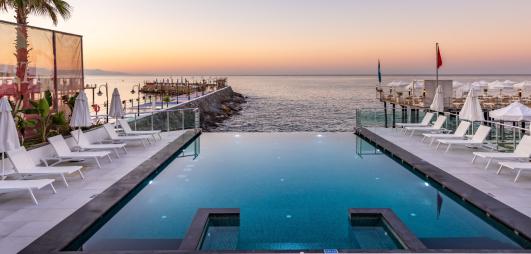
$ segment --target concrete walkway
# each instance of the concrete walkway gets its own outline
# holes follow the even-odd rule
[[[488,169],[485,169],[486,161],[478,158],[474,164],[470,163],[473,157],[472,152],[478,150],[461,146],[455,146],[447,153],[445,153],[446,146],[441,146],[437,152],[435,149],[435,144],[430,147],[428,141],[421,143],[421,136],[416,136],[412,137],[401,134],[395,129],[387,128],[366,128],[390,142],[400,147],[432,164],[481,191],[493,197],[529,217],[531,217],[531,172],[523,172],[517,183],[513,183],[516,173],[508,169],[504,169],[500,175],[495,175],[499,166],[498,163],[493,162]]]
[[[114,155],[112,164],[107,160],[102,160],[102,168],[100,169],[91,161],[78,165],[86,165],[83,170],[86,179],[82,180],[77,174],[68,176],[69,185],[67,189],[61,180],[57,179],[54,184],[57,190],[57,194],[53,194],[51,190],[47,187],[35,192],[37,198],[39,202],[38,206],[33,203],[27,191],[20,191],[0,194],[0,253],[5,254],[16,253],[21,250],[67,217],[124,176],[184,133],[184,131],[162,133],[162,140],[155,143],[145,148],[141,145],[131,144],[128,148],[129,154],[121,154],[121,158],[117,159]],[[62,165],[70,165],[66,163]]]

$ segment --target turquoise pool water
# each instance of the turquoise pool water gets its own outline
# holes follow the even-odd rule
[[[528,244],[512,236],[510,231],[498,225],[450,194],[440,191],[435,184],[427,181],[353,134],[347,133],[205,133],[185,150],[184,155],[192,155],[175,159],[135,196],[83,244],[82,250],[118,249],[176,249],[186,233],[198,208],[240,208],[240,218],[235,241],[230,242],[233,250],[279,250],[354,249],[359,248],[360,242],[353,238],[348,216],[348,208],[391,208],[404,224],[429,248],[462,249],[517,249]],[[228,234],[234,233],[233,229],[228,229]]]

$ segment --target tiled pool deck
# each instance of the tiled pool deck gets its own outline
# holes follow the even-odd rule
[[[516,173],[508,169],[504,169],[500,175],[495,175],[499,165],[493,162],[488,169],[484,168],[487,160],[477,159],[475,164],[470,163],[473,157],[472,152],[478,150],[461,146],[455,146],[447,153],[445,153],[446,147],[439,148],[437,152],[434,145],[430,146],[426,140],[425,144],[421,142],[421,136],[412,136],[400,134],[397,130],[389,128],[367,128],[367,130],[392,143],[431,164],[439,168],[460,180],[513,208],[526,216],[531,217],[531,172],[523,172],[517,183],[513,183]]]
[[[0,194],[0,253],[5,254],[17,253],[32,242],[87,203],[148,159],[185,133],[184,131],[164,132],[161,140],[145,148],[141,145],[134,145],[128,146],[128,154],[122,154],[118,160],[114,155],[112,164],[103,159],[101,170],[92,162],[86,162],[84,169],[85,181],[77,175],[66,176],[70,183],[68,189],[58,178],[54,184],[57,190],[57,194],[53,194],[49,187],[35,192],[39,205],[34,205],[27,191],[20,191]]]

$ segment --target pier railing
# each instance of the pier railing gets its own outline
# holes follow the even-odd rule
[[[524,135],[530,135],[529,123],[521,122],[504,122],[498,121],[486,120],[473,122],[468,134],[471,135],[478,129],[480,125],[485,125],[491,127],[491,131],[487,139],[485,147],[491,149],[501,151],[513,151]],[[369,128],[373,127],[388,128],[395,128],[397,123],[417,123],[421,121],[427,111],[418,110],[410,111],[404,111],[400,109],[366,108],[356,109],[356,128],[364,127]],[[445,112],[438,114],[443,114],[448,117],[443,127],[447,132],[452,133],[455,131],[461,120],[458,114],[454,113]]]

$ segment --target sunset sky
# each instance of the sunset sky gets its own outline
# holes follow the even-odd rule
[[[375,73],[377,58],[381,59],[384,73],[411,74],[433,72],[435,61],[435,41],[440,42],[444,60],[443,74],[531,74],[531,0],[446,0],[442,1],[418,0],[270,0],[264,1],[236,0],[68,0],[74,8],[71,19],[61,22],[55,29],[84,35],[85,67],[136,73],[175,74],[363,74]],[[31,25],[54,28],[47,19],[31,17]],[[13,13],[0,13],[0,19],[13,21]]]

